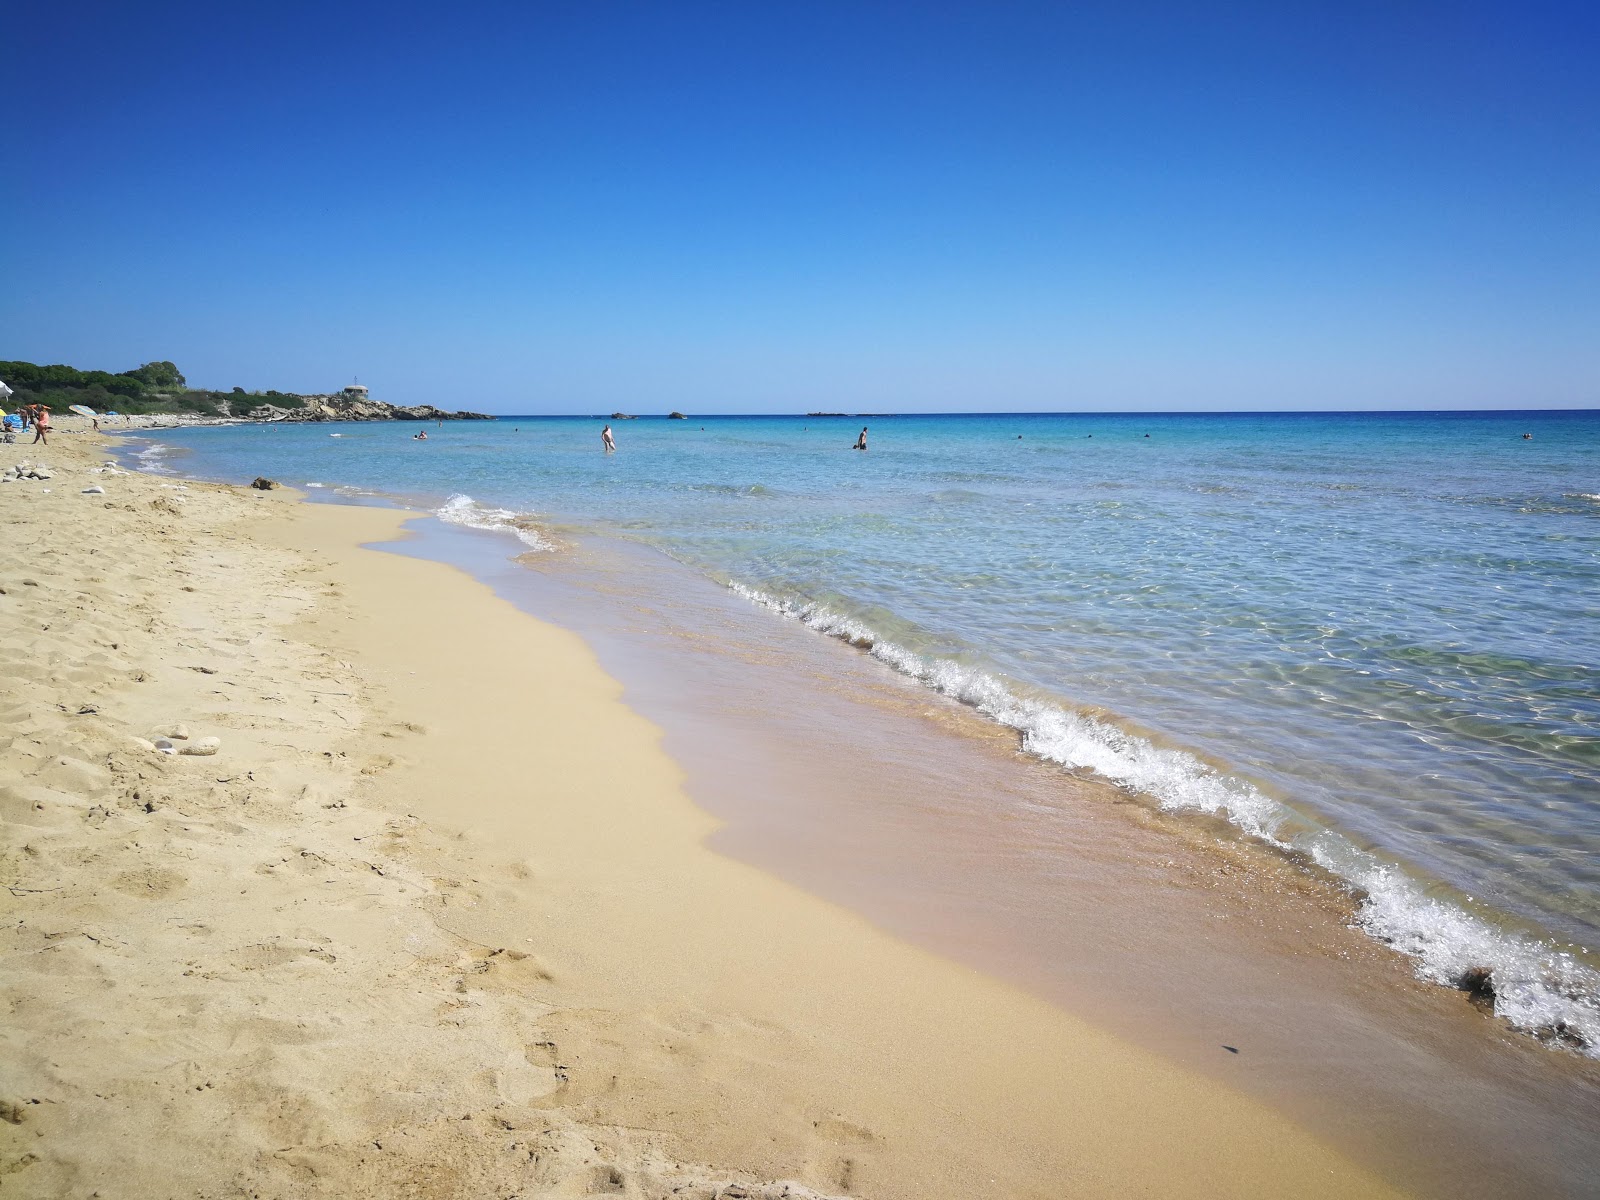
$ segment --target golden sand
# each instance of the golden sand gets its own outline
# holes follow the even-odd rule
[[[858,918],[702,845],[713,823],[684,796],[679,770],[578,637],[524,615],[454,568],[360,547],[396,535],[405,513],[301,503],[293,495],[104,472],[105,440],[57,432],[52,447],[0,446],[0,469],[25,459],[49,462],[55,478],[0,484],[0,787],[6,920],[0,951],[0,1193],[30,1196],[486,1197],[859,1195],[867,1197],[1382,1196],[1393,1192],[1274,1111],[1114,1038],[1018,990],[889,937]],[[215,736],[215,756],[161,752],[158,735],[179,751]]]

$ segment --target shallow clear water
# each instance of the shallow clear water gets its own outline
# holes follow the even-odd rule
[[[644,540],[738,588],[755,602],[861,645],[910,674],[1018,729],[1033,754],[1111,779],[1167,807],[1223,812],[1240,827],[1303,852],[1368,892],[1361,920],[1443,983],[1474,966],[1494,967],[1500,1012],[1518,1024],[1600,1044],[1600,984],[1590,952],[1600,944],[1600,412],[1526,414],[1106,415],[648,419],[613,423],[620,450],[601,454],[597,419],[522,418],[430,428],[427,443],[412,441],[416,425],[251,426],[166,433],[162,442],[193,452],[180,469],[208,476],[350,486],[425,498],[458,523],[509,527],[533,547],[557,546],[563,533],[601,532]],[[869,452],[849,450],[863,422],[871,427]]]

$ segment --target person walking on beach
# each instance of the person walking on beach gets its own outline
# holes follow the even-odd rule
[[[616,448],[611,429],[608,423],[602,430],[602,439],[603,447],[606,453],[614,452]]]
[[[36,408],[34,416],[34,423],[35,433],[34,444],[42,443],[48,445],[47,436],[50,426],[49,407],[41,405]]]
[[[868,449],[867,442],[867,436],[868,432],[867,427],[863,427],[856,443],[854,444],[853,449],[860,451],[865,451]]]

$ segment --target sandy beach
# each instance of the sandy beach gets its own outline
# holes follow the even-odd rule
[[[107,439],[61,431],[49,447],[0,446],[0,468],[47,462],[52,478],[0,484],[6,754],[0,764],[7,916],[0,981],[5,996],[0,1191],[21,1196],[863,1196],[867,1197],[1378,1196],[1396,1193],[1273,1110],[1118,1039],[1017,989],[892,938],[850,913],[704,847],[715,824],[685,796],[681,771],[579,637],[525,615],[459,570],[362,547],[398,535],[405,512],[302,503],[296,495],[106,471]]]

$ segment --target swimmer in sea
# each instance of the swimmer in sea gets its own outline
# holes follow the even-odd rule
[[[616,448],[611,429],[608,423],[602,430],[602,439],[603,447],[606,453],[610,453],[614,452]]]
[[[857,441],[852,448],[861,451],[865,451],[868,449],[867,442],[867,427],[863,427]]]

